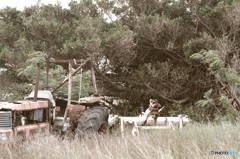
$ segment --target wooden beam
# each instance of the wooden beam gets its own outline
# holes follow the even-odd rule
[[[72,61],[73,60],[59,60],[51,59],[47,62],[54,63],[68,63]],[[77,62],[82,62],[82,60],[74,60]]]

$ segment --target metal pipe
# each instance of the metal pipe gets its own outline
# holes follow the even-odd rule
[[[143,106],[140,106],[140,113],[144,112],[143,111]]]
[[[110,113],[108,114],[113,114],[113,108],[110,108]]]
[[[37,72],[36,77],[35,88],[34,97],[34,101],[37,101],[38,90],[39,84],[40,68],[40,64],[38,62],[37,64]]]
[[[182,113],[182,109],[180,107],[179,109],[179,115],[183,114]]]
[[[146,119],[146,117],[120,117],[118,118],[123,119],[123,124],[129,124],[127,123],[131,122],[129,123],[136,122],[137,126],[138,125],[144,124],[143,123]],[[179,124],[179,119],[181,118],[177,117],[158,117],[156,123],[158,125],[166,125],[167,123],[167,121],[171,121],[173,125],[174,124]],[[182,117],[182,121],[183,123],[187,123],[190,122],[189,118],[187,116],[183,116],[185,117]],[[109,116],[108,122],[110,125],[115,124],[116,120],[111,120],[111,116]],[[154,124],[154,119],[150,117],[147,119],[147,123],[150,124]]]
[[[98,90],[97,89],[95,75],[92,61],[91,62],[91,66],[90,64],[91,70],[92,80],[94,92],[95,96],[96,95],[98,94]]]

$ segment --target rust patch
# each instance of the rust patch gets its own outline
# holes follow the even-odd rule
[[[127,121],[127,123],[131,125],[133,128],[135,125],[133,121],[131,122]]]
[[[113,124],[109,129],[111,133],[112,131],[112,129],[116,126],[120,124],[120,117],[115,124]]]

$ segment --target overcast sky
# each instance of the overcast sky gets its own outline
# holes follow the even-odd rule
[[[0,9],[5,8],[7,6],[14,7],[12,8],[17,8],[19,10],[23,10],[25,6],[26,7],[30,7],[32,5],[36,4],[38,0],[0,0],[1,1],[0,4]],[[57,0],[41,0],[41,3],[45,4],[49,4],[49,3],[54,5],[55,4],[57,3]],[[71,2],[71,0],[60,0],[61,4],[62,4],[63,8],[69,8],[67,4]],[[79,0],[75,0],[78,1],[79,3]]]

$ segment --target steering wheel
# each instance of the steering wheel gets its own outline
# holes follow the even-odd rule
[[[42,90],[48,90],[48,88],[52,88],[53,89],[49,91],[51,91],[55,89],[55,87],[49,86],[46,86],[42,87]],[[59,92],[57,89],[55,90],[58,92]]]

